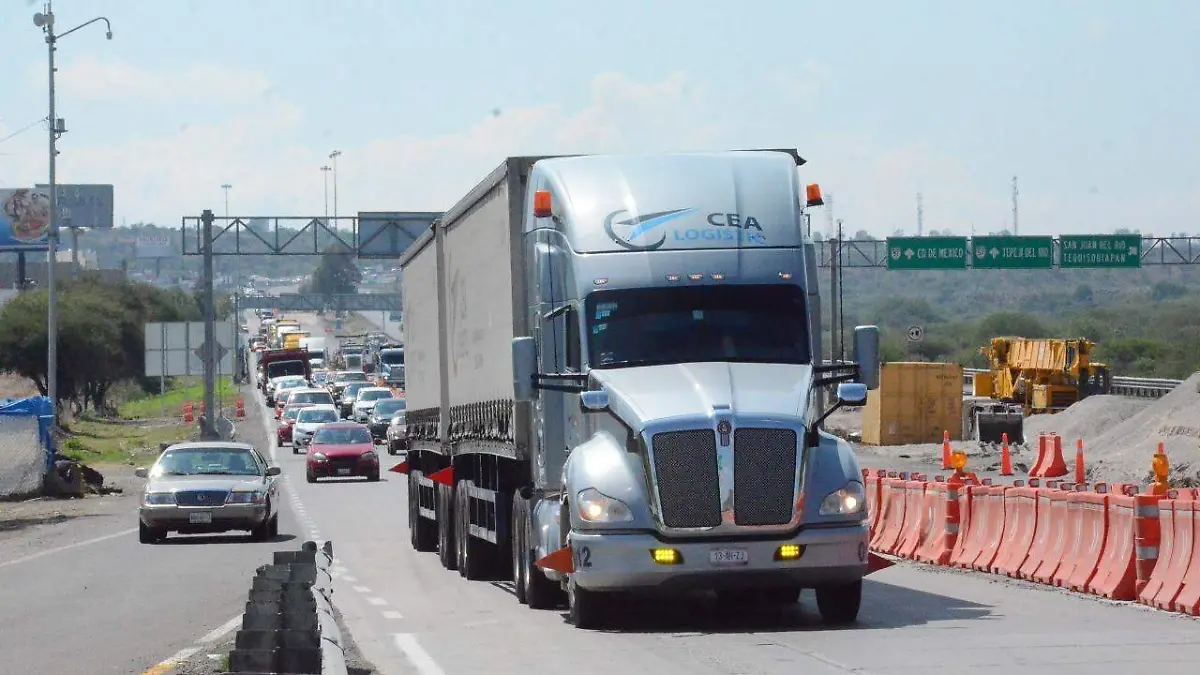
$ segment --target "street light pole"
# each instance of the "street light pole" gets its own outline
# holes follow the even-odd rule
[[[338,211],[337,167],[337,158],[342,154],[340,150],[335,150],[328,155],[332,161],[333,183],[333,200],[334,206],[333,213],[335,224],[335,231],[339,230],[337,225]]]
[[[47,334],[48,339],[46,384],[47,394],[56,419],[58,412],[57,362],[58,340],[58,321],[57,290],[55,269],[57,260],[59,229],[57,214],[56,158],[58,153],[56,145],[59,133],[65,132],[65,125],[56,115],[55,62],[56,44],[58,40],[92,23],[103,21],[106,25],[106,38],[112,40],[111,22],[105,17],[96,17],[60,34],[54,32],[54,17],[51,0],[46,0],[44,13],[35,13],[33,19],[34,25],[43,29],[48,49],[48,148],[49,226],[47,252],[47,283],[48,289]]]
[[[319,167],[323,173],[324,191],[324,208],[325,224],[327,228],[329,224],[329,172],[331,171],[331,167],[327,165]]]

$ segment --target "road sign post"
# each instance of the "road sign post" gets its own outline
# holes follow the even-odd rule
[[[902,270],[950,270],[967,268],[968,246],[966,237],[944,236],[942,237],[888,237],[887,242],[888,255],[887,260],[887,269]]]
[[[1061,235],[1060,240],[1060,268],[1140,268],[1142,237],[1136,233],[1128,235]]]
[[[1053,265],[1053,236],[981,236],[971,238],[972,266],[981,269],[1051,269]]]

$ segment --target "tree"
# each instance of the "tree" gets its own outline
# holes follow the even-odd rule
[[[361,273],[351,252],[343,245],[334,243],[327,247],[312,275],[310,282],[301,287],[301,292],[332,295],[337,294],[354,294],[361,280]]]

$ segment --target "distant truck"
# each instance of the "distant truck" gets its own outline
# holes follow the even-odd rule
[[[878,379],[878,330],[872,325],[854,329],[856,364],[822,365],[816,250],[804,233],[805,207],[821,204],[819,187],[801,188],[796,171],[803,159],[790,151],[507,159],[436,222],[403,256],[408,457],[394,470],[408,474],[408,517],[413,548],[438,552],[442,565],[470,579],[513,579],[519,602],[545,609],[566,600],[574,625],[584,628],[605,624],[617,593],[711,589],[726,597],[795,603],[802,588],[814,588],[820,614],[832,624],[856,619],[869,558],[864,484],[850,445],[821,429],[824,418],[839,406],[862,406]]]
[[[258,387],[265,395],[267,382],[272,378],[287,375],[302,375],[310,380],[312,376],[309,352],[302,349],[275,349],[260,352],[258,363]]]

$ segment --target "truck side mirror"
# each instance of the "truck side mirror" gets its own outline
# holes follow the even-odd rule
[[[877,389],[879,385],[879,376],[880,362],[879,349],[880,339],[878,327],[873,325],[855,326],[853,338],[853,355],[859,371],[859,381],[869,390]]]
[[[536,343],[534,337],[517,337],[512,340],[512,356],[514,400],[518,402],[526,402],[534,400],[536,393],[534,385],[534,381],[537,371],[537,360]]]
[[[143,467],[139,467],[135,469],[135,476],[139,478],[148,478],[148,470]]]
[[[836,391],[836,395],[839,403],[843,406],[848,407],[860,407],[866,404],[868,393],[867,385],[860,383],[843,382],[838,384]]]

